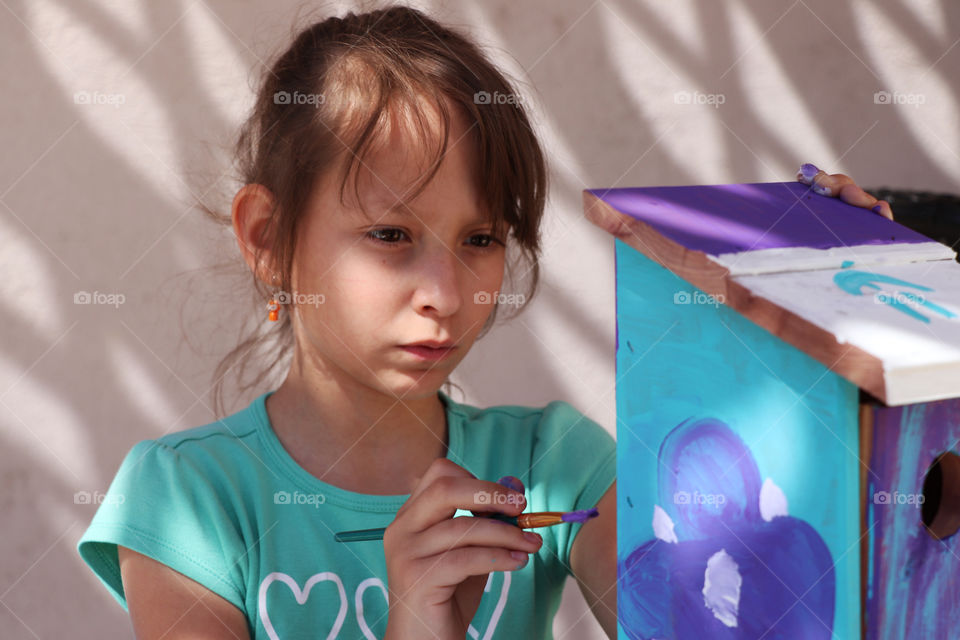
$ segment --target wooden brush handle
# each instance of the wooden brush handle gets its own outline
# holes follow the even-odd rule
[[[562,518],[563,512],[537,512],[535,513],[525,513],[517,516],[517,522],[519,527],[524,528],[532,528],[549,526],[563,522]]]

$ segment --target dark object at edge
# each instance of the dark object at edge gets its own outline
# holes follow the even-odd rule
[[[960,242],[960,196],[882,187],[865,190],[879,199],[888,200],[893,211],[895,221],[952,248],[956,251]],[[960,255],[956,259],[960,263]]]

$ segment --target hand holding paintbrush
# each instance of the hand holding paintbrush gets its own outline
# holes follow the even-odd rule
[[[470,510],[473,515],[479,517],[485,517],[517,526],[522,529],[545,527],[565,523],[582,523],[598,515],[597,508],[566,512],[546,512],[524,513],[512,516],[493,511]],[[350,542],[376,540],[382,540],[386,528],[374,528],[339,532],[335,534],[335,541],[342,542]],[[520,504],[524,489],[522,483],[516,478],[512,476],[503,476],[498,483],[520,493],[517,500],[511,501]],[[479,494],[475,499],[482,498],[484,494]],[[512,498],[516,494],[510,494],[507,498]]]
[[[454,517],[459,509],[479,511],[487,508],[506,517],[518,516],[527,505],[523,494],[490,481],[479,480],[467,470],[446,458],[438,458],[432,463],[385,530],[366,531],[373,536],[365,539],[382,539],[390,597],[386,638],[432,637],[463,638],[483,596],[485,586],[491,572],[520,570],[528,564],[529,555],[538,551],[544,542],[540,536],[515,526],[505,526],[494,518],[472,517]],[[343,541],[349,532],[342,532],[337,538]]]
[[[597,515],[596,509],[577,512],[522,513],[527,506],[523,486],[516,478],[504,477],[499,484],[478,479],[465,469],[446,458],[437,458],[417,482],[410,496],[400,508],[390,525],[384,529],[343,532],[336,535],[337,541],[382,540],[390,595],[386,638],[427,637],[464,637],[480,602],[490,573],[494,571],[519,571],[528,564],[530,554],[538,552],[543,543],[542,537],[523,528],[583,521]],[[487,517],[454,517],[458,509],[467,509]],[[503,521],[514,526],[501,526]]]

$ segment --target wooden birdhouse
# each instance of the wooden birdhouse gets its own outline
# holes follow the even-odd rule
[[[814,193],[799,182],[706,186],[600,189],[583,191],[587,219],[614,236],[616,258],[619,614],[621,638],[800,638],[956,638],[960,622],[960,440],[960,269],[953,250],[876,214]]]

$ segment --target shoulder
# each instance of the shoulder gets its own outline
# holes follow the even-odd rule
[[[132,482],[155,484],[162,478],[184,485],[210,484],[212,489],[223,490],[243,486],[245,478],[262,465],[263,454],[257,438],[258,422],[254,407],[259,398],[249,407],[224,418],[199,426],[162,435],[156,438],[142,440],[134,444],[124,459],[118,476]]]
[[[259,396],[247,407],[226,417],[214,420],[206,424],[166,434],[152,440],[141,441],[135,446],[145,448],[155,448],[199,463],[232,455],[250,455],[256,446],[254,442],[261,427],[261,415],[264,396]]]

